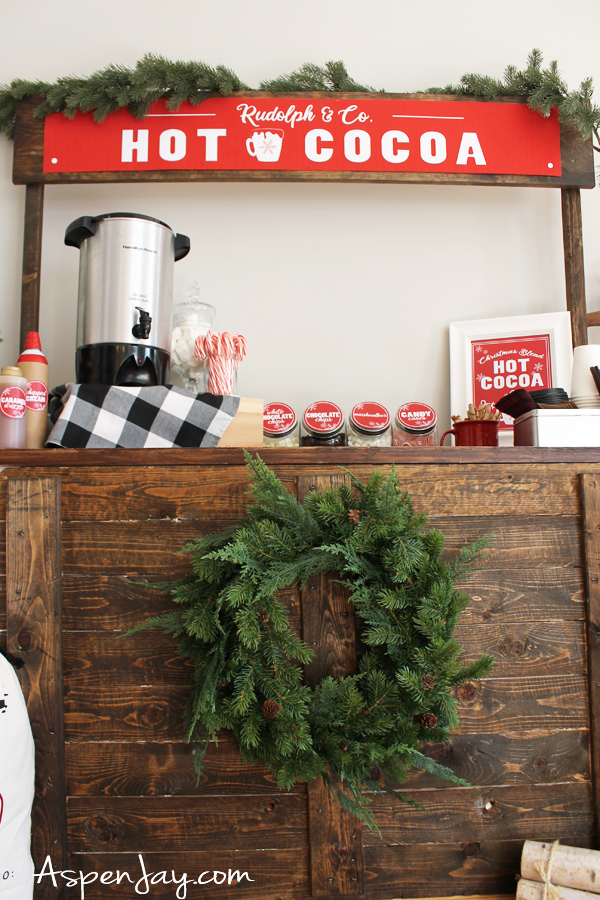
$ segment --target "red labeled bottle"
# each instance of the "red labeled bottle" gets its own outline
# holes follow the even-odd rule
[[[360,447],[391,447],[392,440],[391,417],[386,407],[376,401],[366,401],[355,405],[351,412],[348,424],[348,445]]]
[[[299,423],[293,409],[287,404],[280,402],[272,402],[264,405],[263,422],[263,446],[271,448],[299,447]]]
[[[27,380],[26,403],[26,448],[31,449],[40,449],[44,447],[46,441],[48,426],[48,417],[47,412],[48,400],[49,369],[47,360],[42,351],[38,332],[29,332],[26,339],[25,347],[18,360],[17,365]]]
[[[11,366],[1,368],[0,381],[0,449],[24,449],[26,440],[26,392],[27,382],[19,368]]]
[[[305,410],[302,423],[303,427],[303,433],[301,439],[301,446],[328,446],[337,447],[346,445],[346,433],[343,413],[339,406],[331,401],[323,400],[312,404]]]
[[[426,404],[418,401],[413,401],[404,404],[397,410],[393,440],[394,446],[406,447],[417,446],[438,446],[437,417],[434,409]]]

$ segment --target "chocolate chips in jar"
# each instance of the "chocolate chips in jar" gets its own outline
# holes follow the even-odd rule
[[[301,446],[332,446],[337,447],[346,445],[346,432],[343,414],[338,405],[330,401],[324,400],[313,403],[305,410],[302,421],[303,431],[301,438]]]
[[[392,439],[391,417],[386,407],[376,401],[366,401],[355,405],[351,412],[348,424],[348,433],[347,440],[349,446],[362,447],[391,447]]]
[[[287,404],[280,402],[272,402],[264,405],[263,422],[263,446],[271,448],[299,447],[299,423],[293,409]]]
[[[418,446],[438,446],[437,417],[434,409],[426,404],[418,401],[413,401],[403,404],[397,411],[393,436],[393,446],[407,447]]]

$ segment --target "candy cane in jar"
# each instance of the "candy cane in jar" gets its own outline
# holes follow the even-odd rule
[[[208,372],[208,379],[207,392],[217,395],[231,394],[233,389],[233,379],[238,366],[245,356],[247,349],[246,340],[243,335],[232,335],[227,332],[220,334],[211,330],[205,335],[197,337],[195,344],[195,355],[202,359],[207,360]]]

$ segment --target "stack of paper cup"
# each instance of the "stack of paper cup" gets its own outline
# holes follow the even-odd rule
[[[600,396],[590,370],[594,366],[600,366],[600,344],[590,344],[575,347],[573,353],[573,364],[570,400],[579,408],[600,408]]]

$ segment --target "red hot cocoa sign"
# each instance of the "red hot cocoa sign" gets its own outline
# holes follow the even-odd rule
[[[547,118],[519,103],[414,100],[367,96],[363,99],[267,97],[251,97],[211,98],[196,106],[184,102],[175,113],[168,110],[164,101],[157,102],[143,120],[134,119],[127,110],[119,110],[97,124],[90,113],[77,113],[72,120],[59,113],[45,117],[44,173],[177,170],[429,172],[561,176],[559,123],[556,110]]]
[[[534,391],[553,387],[550,347],[550,334],[542,335],[511,337],[476,341],[471,344],[474,405],[478,406],[483,401],[492,404],[515,389],[522,388]],[[515,421],[512,417],[503,415],[500,430],[511,430]]]

